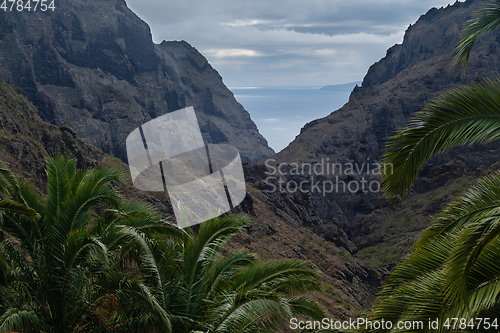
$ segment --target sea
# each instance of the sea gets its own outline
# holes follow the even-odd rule
[[[353,83],[323,87],[315,87],[311,86],[303,87],[234,87],[230,88],[238,102],[249,112],[252,119],[256,124],[261,134],[267,139],[269,146],[278,152],[285,148],[299,134],[302,127],[307,123],[313,120],[324,117],[335,111],[347,103],[350,93],[356,84],[360,85],[360,81]]]

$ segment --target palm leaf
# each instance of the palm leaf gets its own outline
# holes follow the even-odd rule
[[[18,198],[18,194],[19,188],[18,182],[15,176],[10,169],[8,169],[0,160],[0,193],[5,194],[10,197],[16,199]]]
[[[447,281],[445,295],[451,302],[457,299],[461,299],[464,303],[467,298],[469,288],[469,279],[474,278],[478,279],[478,275],[484,275],[480,278],[481,284],[485,282],[484,274],[488,278],[494,277],[497,274],[491,274],[499,268],[498,263],[498,257],[490,254],[487,264],[481,263],[480,259],[484,259],[488,257],[490,247],[497,245],[500,232],[500,206],[492,209],[476,220],[461,231],[457,240],[457,245],[450,255],[447,276]],[[475,271],[476,275],[471,276],[473,268],[477,264],[481,264],[482,271]],[[490,295],[495,300],[500,290]],[[497,246],[494,254],[500,255]],[[492,265],[489,267],[485,266]]]
[[[260,321],[265,321],[265,327],[275,327],[280,323],[282,318],[289,318],[292,314],[289,307],[275,299],[259,298],[261,299],[250,300],[233,308],[226,312],[222,319],[210,326],[210,332],[217,333],[242,333],[247,331],[252,325],[257,325]]]
[[[220,251],[230,237],[238,233],[243,232],[243,227],[248,224],[248,219],[244,216],[235,216],[233,217],[226,217],[213,219],[205,222],[201,225],[196,237],[192,239],[188,239],[184,249],[184,265],[183,270],[185,273],[185,287],[188,313],[196,314],[203,299],[204,291],[208,288],[207,281],[202,278],[208,267],[207,264],[217,258]]]
[[[9,308],[0,318],[0,332],[22,331],[23,332],[39,332],[43,329],[39,317],[32,311],[28,311],[20,309],[14,308]]]
[[[251,254],[244,250],[238,250],[232,252],[225,256],[213,262],[207,274],[207,284],[210,288],[207,294],[207,298],[210,299],[221,293],[228,288],[233,279],[238,275],[242,268],[251,264],[257,260],[256,254]]]
[[[472,46],[482,36],[500,27],[500,1],[496,0],[489,1],[479,10],[474,13],[472,19],[467,22],[462,31],[462,38],[459,43],[454,52],[455,56],[454,62],[454,66],[458,66],[462,63],[463,70],[467,69],[466,68]]]
[[[27,217],[36,218],[40,218],[40,216],[35,210],[24,205],[13,201],[7,200],[4,200],[0,201],[0,211],[3,211],[9,213],[26,216]]]
[[[388,149],[383,161],[387,165],[392,165],[391,173],[385,173],[383,177],[383,185],[386,196],[390,198],[403,197],[414,182],[422,165],[430,158],[437,154],[443,153],[457,146],[478,143],[490,142],[500,137],[500,81],[485,81],[485,82],[451,90],[427,105],[424,109],[411,119],[407,128],[390,138]]]
[[[305,261],[289,260],[282,260],[278,261],[256,262],[246,267],[239,272],[233,283],[233,288],[242,295],[252,290],[265,290],[283,292],[287,293],[291,291],[302,292],[310,290],[320,290],[321,288],[317,282],[320,278],[319,272],[313,265]]]
[[[437,236],[449,233],[454,233],[462,229],[490,210],[500,206],[500,172],[487,176],[482,179],[464,194],[456,199],[445,208],[435,220],[431,226],[422,234],[417,246],[421,246],[433,241]]]
[[[297,317],[311,318],[315,320],[321,320],[327,317],[325,311],[321,305],[314,300],[308,297],[304,296],[297,296],[299,297],[294,297],[288,300],[287,301],[289,305],[294,316]]]
[[[379,296],[371,320],[384,319],[394,322],[405,320],[426,320],[426,318],[468,318],[481,317],[482,313],[496,306],[500,293],[500,268],[499,264],[500,250],[500,206],[498,200],[500,189],[500,174],[496,173],[483,179],[473,188],[450,204],[440,215],[429,229],[425,230],[413,253],[391,273]]]

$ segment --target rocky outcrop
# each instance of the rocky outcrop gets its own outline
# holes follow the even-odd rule
[[[68,124],[81,138],[106,152],[126,160],[125,141],[128,134],[139,125],[166,113],[188,106],[194,106],[205,141],[215,143],[230,143],[238,148],[243,158],[249,161],[255,161],[273,153],[246,112],[223,83],[218,73],[197,50],[185,42],[164,42],[159,45],[154,45],[148,25],[135,15],[122,0],[87,1],[81,0],[59,0],[55,11],[13,13],[0,11],[0,77],[12,84],[23,88],[25,94],[39,110],[41,118],[59,126]]]

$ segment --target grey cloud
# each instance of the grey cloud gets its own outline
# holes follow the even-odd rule
[[[227,0],[187,0],[183,1],[163,0],[127,0],[128,5],[151,26],[155,41],[184,39],[201,51],[221,74],[228,86],[299,85],[321,85],[360,81],[370,65],[385,55],[386,49],[402,40],[404,29],[432,7],[446,6],[454,1],[438,0],[380,0],[375,2],[370,0],[264,0],[243,1]]]

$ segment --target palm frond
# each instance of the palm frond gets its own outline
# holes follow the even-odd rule
[[[327,317],[326,313],[322,306],[316,301],[306,296],[298,296],[287,300],[293,314],[293,316],[298,317],[311,318],[314,320],[321,320]]]
[[[292,314],[290,310],[285,304],[274,299],[260,298],[262,299],[251,300],[229,310],[220,321],[214,323],[210,328],[210,332],[217,333],[243,333],[245,332],[254,325],[260,324],[266,327],[271,328],[275,327],[280,323],[283,318],[290,318]]]
[[[489,247],[497,244],[500,233],[500,207],[495,207],[476,220],[461,231],[457,240],[457,245],[450,255],[447,276],[447,281],[445,295],[450,302],[456,299],[460,299],[465,302],[468,292],[469,281],[473,268],[480,258],[484,260],[487,256],[489,252]],[[492,264],[492,267],[486,268],[483,262],[481,271],[476,271],[475,278],[486,273],[486,277],[492,277],[491,268],[499,268],[498,263],[498,258],[491,254],[487,264]],[[500,291],[491,295],[494,300]],[[499,251],[494,253],[500,255]]]
[[[230,217],[217,218],[205,222],[201,225],[196,237],[187,239],[187,242],[184,247],[183,266],[183,270],[185,273],[185,288],[187,303],[187,311],[193,314],[197,313],[198,307],[203,300],[204,293],[202,290],[207,290],[207,281],[202,278],[208,267],[208,263],[218,258],[219,252],[231,236],[243,232],[243,227],[248,224],[248,219],[244,216],[232,216]]]
[[[478,143],[490,142],[500,137],[500,81],[486,81],[485,82],[451,90],[429,104],[420,112],[410,120],[408,127],[391,137],[388,146],[388,151],[384,156],[383,164],[392,165],[390,173],[385,173],[383,177],[383,186],[386,196],[390,198],[403,197],[414,182],[422,165],[430,158],[437,154],[443,153],[457,146]]]
[[[125,279],[121,278],[121,279],[111,281],[110,285],[114,290],[120,305],[122,306],[131,302],[138,302],[142,305],[147,307],[150,313],[154,315],[156,323],[162,331],[168,333],[172,332],[172,328],[169,316],[164,308],[163,309],[149,288],[143,284],[136,280]],[[124,300],[128,298],[128,301]]]
[[[454,233],[462,229],[490,210],[500,206],[500,172],[495,173],[485,177],[446,207],[434,221],[430,228],[425,230],[417,244],[418,247],[433,241],[439,235],[443,235],[447,233]]]
[[[251,264],[257,260],[256,255],[243,250],[238,250],[232,252],[225,256],[213,262],[207,274],[207,285],[211,287],[207,294],[207,299],[211,299],[216,295],[221,294],[225,289],[229,287],[233,279],[237,276],[241,269]]]
[[[10,169],[8,169],[0,160],[0,193],[7,195],[14,199],[18,198],[19,185],[17,179]]]
[[[9,308],[5,313],[0,316],[0,332],[22,331],[23,332],[40,332],[43,327],[39,317],[33,311],[29,311],[15,308]]]
[[[421,240],[416,244],[414,252],[401,264],[391,274],[378,297],[372,316],[373,320],[385,319],[394,322],[405,320],[425,320],[430,317],[443,319],[457,317],[470,319],[481,315],[485,311],[497,305],[500,294],[500,267],[498,258],[500,257],[500,206],[498,200],[500,189],[500,174],[496,173],[487,177],[448,206],[435,221],[433,226],[424,231]]]
[[[500,2],[497,0],[490,0],[479,10],[474,13],[472,19],[467,22],[462,31],[462,38],[459,43],[454,52],[455,55],[454,64],[455,68],[461,64],[464,71],[466,69],[471,49],[476,41],[482,36],[500,27]]]
[[[40,214],[38,214],[35,210],[24,205],[10,200],[3,200],[1,201],[0,202],[0,211],[4,211],[5,212],[24,216],[34,218],[40,218]]]
[[[233,284],[233,288],[242,294],[254,289],[259,290],[269,290],[285,292],[286,293],[292,290],[299,292],[303,292],[313,290],[320,290],[320,286],[318,283],[320,276],[316,268],[308,262],[292,260],[281,260],[279,261],[257,262],[242,269],[234,280]]]

